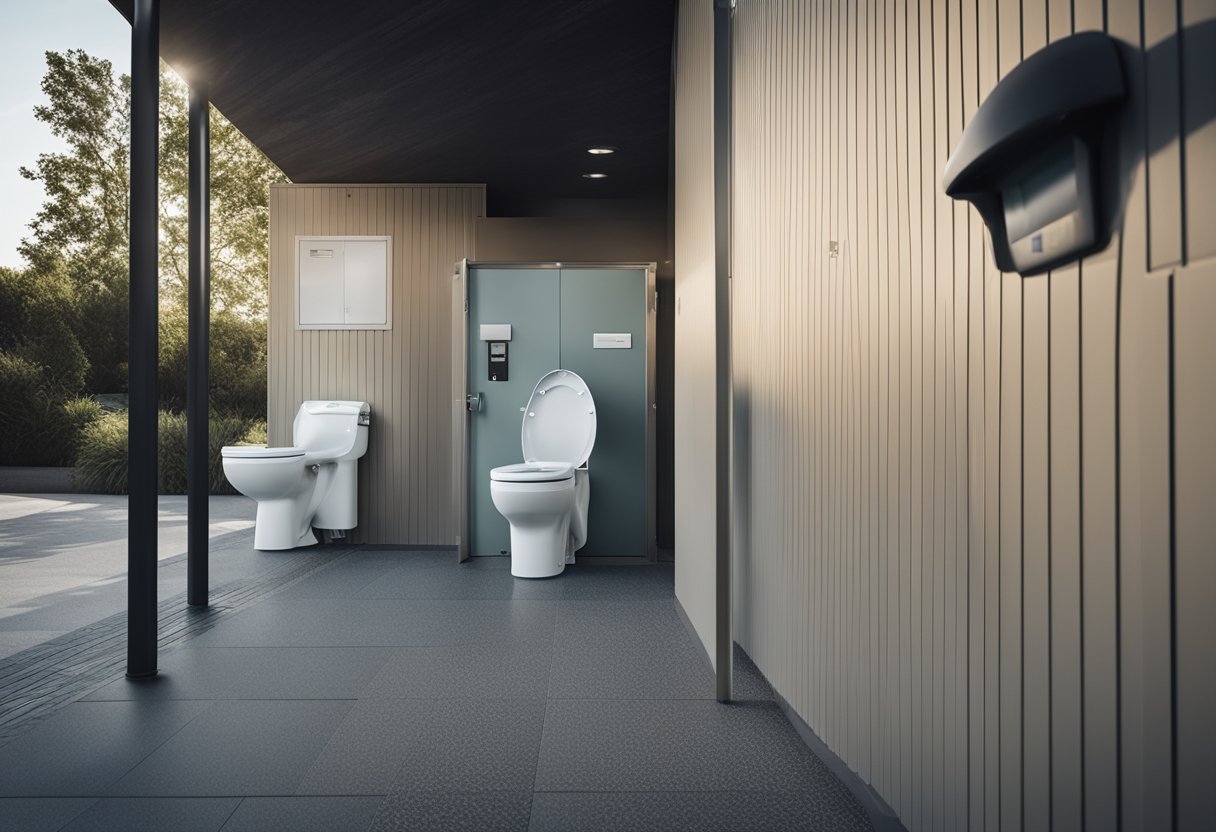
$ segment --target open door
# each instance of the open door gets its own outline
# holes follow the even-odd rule
[[[454,539],[456,544],[459,563],[469,559],[467,507],[467,463],[468,441],[467,360],[466,344],[468,301],[468,259],[462,259],[456,263],[453,278],[452,323],[452,390],[453,448],[452,493],[455,521]]]

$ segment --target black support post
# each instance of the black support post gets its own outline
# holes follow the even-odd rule
[[[187,600],[189,605],[205,606],[208,602],[209,451],[208,447],[210,279],[209,224],[209,101],[206,87],[198,81],[190,86],[188,154],[188,358],[187,401]]]
[[[128,643],[127,676],[134,678],[154,676],[157,671],[157,440],[158,276],[158,104],[159,82],[159,0],[134,0],[132,31],[131,90],[131,140],[129,242],[129,296],[128,563]]]

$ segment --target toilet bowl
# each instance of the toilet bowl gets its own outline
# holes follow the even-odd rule
[[[307,401],[302,404],[293,424],[293,446],[273,448],[261,446],[225,446],[222,451],[224,473],[234,488],[257,502],[254,547],[260,550],[282,550],[315,544],[314,528],[341,533],[357,526],[357,460],[366,453],[371,410],[367,403],[350,401]]]
[[[510,525],[512,575],[525,578],[544,578],[560,574],[586,541],[589,497],[589,472],[586,464],[595,442],[596,422],[594,401],[583,379],[571,371],[559,369],[546,374],[537,383],[525,409],[520,437],[525,463],[491,469],[491,500]]]

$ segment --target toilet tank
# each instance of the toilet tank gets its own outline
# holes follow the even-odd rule
[[[367,450],[370,419],[369,403],[356,401],[305,401],[298,411],[293,426],[294,444],[322,457],[321,462],[333,461],[332,470],[324,471],[325,491],[315,495],[319,500],[312,522],[315,528],[333,531],[348,531],[357,527],[358,509],[358,460]]]
[[[303,402],[293,422],[293,444],[310,452],[325,452],[337,460],[356,460],[366,452],[370,419],[370,406],[367,402],[350,401],[316,400]]]

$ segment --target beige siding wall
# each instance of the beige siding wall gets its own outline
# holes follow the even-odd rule
[[[714,276],[714,195],[712,125],[713,111],[712,82],[713,22],[712,0],[695,3],[684,1],[680,7],[677,36],[676,97],[675,289],[674,454],[674,497],[675,592],[713,660],[714,651],[715,555],[715,497]]]
[[[379,185],[328,186],[290,185],[272,187],[270,217],[270,317],[268,370],[268,419],[271,444],[290,444],[293,417],[302,400],[335,398],[369,400],[374,414],[368,452],[359,465],[360,517],[357,539],[371,543],[452,544],[450,383],[452,271],[456,260],[475,257],[475,218],[485,215],[483,186]],[[295,329],[295,235],[392,235],[392,329],[385,331],[299,331]]]
[[[1216,446],[1211,427],[1216,405],[1216,289],[1213,43],[1216,8],[1209,0],[918,0],[740,0],[735,15],[734,217],[733,250],[736,416],[736,637],[809,726],[892,805],[909,829],[1206,829],[1216,732]],[[1123,227],[1109,249],[1076,265],[1028,279],[995,271],[978,215],[941,195],[940,172],[966,121],[999,79],[1035,50],[1073,31],[1103,27],[1129,45],[1130,104],[1123,134],[1128,187]],[[713,366],[704,366],[710,322],[709,193],[708,48],[692,32],[710,14],[711,0],[684,0],[679,57],[678,115],[701,114],[695,130],[677,120],[677,283],[684,305],[677,333],[677,426],[700,421]],[[677,539],[677,568],[705,568],[712,551],[707,439],[698,429],[677,445]]]
[[[481,218],[477,224],[479,257],[486,261],[545,262],[578,261],[591,262],[657,262],[661,271],[665,261],[669,260],[666,224],[663,219],[615,219],[508,217]]]

